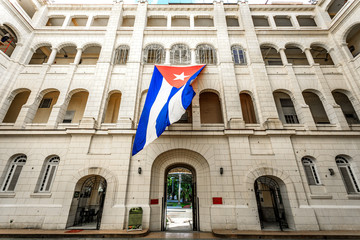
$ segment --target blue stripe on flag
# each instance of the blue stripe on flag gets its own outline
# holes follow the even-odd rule
[[[149,119],[150,111],[157,96],[162,84],[163,78],[163,77],[158,69],[154,66],[153,76],[152,77],[143,110],[139,121],[137,133],[134,140],[133,149],[132,155],[134,155],[141,150],[144,146],[146,142],[146,135],[148,123]]]

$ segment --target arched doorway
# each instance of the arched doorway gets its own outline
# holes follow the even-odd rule
[[[76,185],[71,206],[67,223],[67,229],[100,229],[100,227],[105,198],[107,185],[106,179],[98,175],[90,175],[84,177],[80,179]]]
[[[196,192],[196,174],[195,169],[190,166],[181,164],[170,165],[165,171],[164,184],[164,197],[162,201],[162,231],[197,231],[199,223],[198,198]]]
[[[279,184],[275,179],[269,176],[262,176],[257,178],[254,184],[255,191],[261,228],[264,230],[276,230],[280,229],[281,231],[285,228],[288,228],[288,223],[287,223],[284,200],[282,196],[282,192]]]

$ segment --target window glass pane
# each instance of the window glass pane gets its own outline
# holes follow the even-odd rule
[[[339,168],[339,169],[341,173],[342,177],[344,181],[344,183],[348,193],[352,193],[356,192],[354,186],[353,186],[351,178],[349,173],[346,167],[344,166],[340,167]]]
[[[16,184],[18,180],[23,166],[21,165],[17,165],[14,172],[13,176],[11,180],[8,188],[7,191],[14,191]]]

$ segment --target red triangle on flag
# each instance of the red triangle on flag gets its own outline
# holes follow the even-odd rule
[[[162,66],[156,65],[157,68],[160,72],[166,81],[172,86],[178,88],[182,87],[191,77],[192,76],[203,67],[205,66],[203,65],[199,65],[182,67],[174,66]]]

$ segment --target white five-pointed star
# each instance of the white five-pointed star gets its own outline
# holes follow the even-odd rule
[[[184,73],[184,72],[179,75],[175,74],[174,75],[176,78],[172,80],[180,80],[184,81],[185,77],[186,78],[190,76],[185,76]]]

